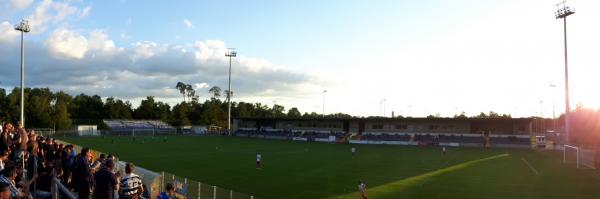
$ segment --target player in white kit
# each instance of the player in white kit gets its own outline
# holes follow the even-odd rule
[[[256,169],[261,169],[261,161],[262,157],[260,153],[257,153],[256,156]]]

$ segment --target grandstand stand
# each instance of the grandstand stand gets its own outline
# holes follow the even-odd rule
[[[110,130],[111,134],[129,134],[142,133],[163,134],[175,134],[177,129],[165,122],[157,120],[102,120],[107,125]]]

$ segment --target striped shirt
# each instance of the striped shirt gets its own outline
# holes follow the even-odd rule
[[[14,181],[11,180],[2,175],[0,175],[0,182],[6,183],[11,185],[9,186],[10,190],[10,198],[16,198],[20,196],[21,195],[20,192],[15,185]]]
[[[140,191],[142,190],[142,182],[141,178],[137,175],[133,173],[129,173],[122,177],[120,184],[120,189],[122,192],[124,198],[128,198],[135,195],[139,195],[138,196],[142,194]]]

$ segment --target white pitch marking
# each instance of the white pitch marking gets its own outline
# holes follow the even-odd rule
[[[526,165],[537,175],[539,175],[539,173],[528,161],[523,158],[521,158]]]

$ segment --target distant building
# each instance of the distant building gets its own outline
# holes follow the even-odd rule
[[[77,125],[77,132],[79,136],[98,136],[99,134],[98,130],[97,129],[97,125]]]
[[[243,129],[248,130],[285,130],[295,132],[307,131],[324,133],[335,132],[365,134],[376,133],[374,134],[387,133],[431,134],[481,134],[485,132],[494,135],[530,135],[532,132],[533,119],[525,118],[363,118],[341,119],[331,119],[327,118],[309,119],[298,118],[294,119],[288,118],[235,118],[233,121],[233,130]]]
[[[417,145],[425,146],[429,145],[448,146],[493,147],[532,148],[532,119],[526,118],[519,118],[515,119],[509,118],[363,118],[341,119],[318,118],[314,119],[264,118],[234,118],[233,128],[235,136],[255,138],[274,139],[284,139],[298,141],[332,142],[333,139],[338,143],[365,144]]]

